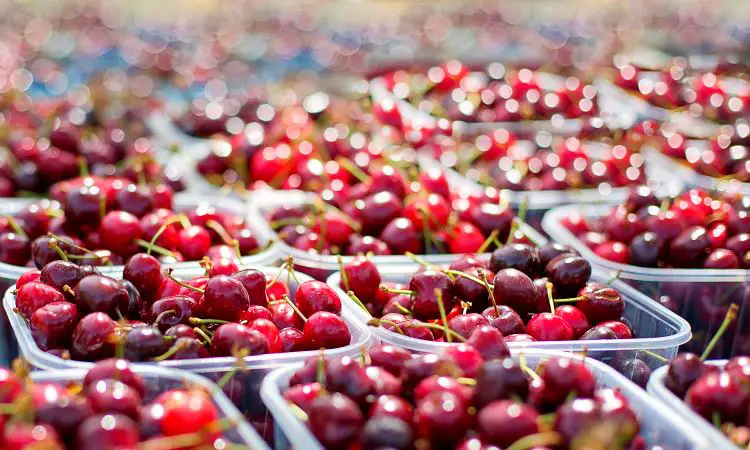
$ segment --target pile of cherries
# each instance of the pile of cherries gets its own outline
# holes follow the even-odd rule
[[[556,357],[540,362],[533,371],[522,358],[513,360],[504,346],[478,350],[466,345],[449,349],[443,354],[412,355],[408,350],[386,345],[372,347],[365,356],[365,364],[346,356],[339,359],[310,358],[290,379],[290,386],[283,394],[298,417],[305,422],[316,439],[326,449],[360,448],[364,450],[387,449],[441,448],[461,450],[494,449],[556,449],[579,448],[586,443],[593,448],[645,449],[646,445],[640,434],[641,425],[637,414],[630,406],[627,398],[616,389],[598,388],[595,376],[580,359]]]
[[[0,127],[7,131],[1,140],[8,150],[0,162],[0,197],[11,197],[26,193],[45,193],[57,182],[77,177],[82,173],[105,177],[122,177],[135,183],[140,180],[151,183],[162,182],[179,192],[184,189],[180,174],[162,167],[155,159],[153,145],[146,133],[145,124],[138,118],[147,114],[139,109],[122,111],[122,107],[102,107],[85,110],[64,100],[59,100],[50,105],[42,103],[29,105],[11,104],[3,109],[4,121],[0,121]],[[111,109],[119,111],[123,116],[112,119]]]
[[[232,265],[236,270],[239,256],[251,255],[261,249],[258,241],[241,217],[202,204],[183,212],[173,211],[173,190],[164,184],[148,185],[135,184],[126,179],[90,176],[62,182],[53,186],[50,195],[52,201],[43,201],[24,208],[15,215],[0,219],[0,261],[8,264],[41,268],[51,261],[63,259],[90,265],[121,265],[131,256],[146,249],[158,253],[161,259],[167,262],[192,261],[207,257],[215,266]]]
[[[700,174],[725,180],[737,180],[741,182],[750,182],[750,152],[747,147],[750,143],[750,125],[738,123],[735,127],[724,126],[713,138],[706,140],[692,140],[670,127],[660,126],[650,121],[640,125],[648,133],[657,147],[663,154],[684,164]]]
[[[593,220],[587,219],[576,213],[562,220],[562,224],[600,257],[614,262],[645,267],[727,269],[750,268],[750,216],[748,199],[740,195],[728,194],[712,195],[700,189],[692,189],[673,199],[659,199],[648,187],[640,186],[633,190],[626,201],[602,217]]]
[[[540,248],[518,242],[495,250],[488,264],[473,255],[463,255],[446,269],[426,264],[404,284],[383,281],[376,265],[362,256],[343,266],[341,287],[374,318],[370,324],[413,338],[441,342],[472,341],[483,338],[475,335],[487,325],[501,332],[504,341],[513,342],[612,339],[629,339],[634,337],[632,328],[624,317],[625,303],[619,292],[606,284],[590,281],[591,265],[568,247],[553,243]]]
[[[475,70],[454,59],[440,65],[431,67],[424,71],[409,72],[404,70],[398,70],[382,77],[387,89],[397,97],[409,101],[420,110],[437,117],[468,122],[513,122],[538,119],[548,120],[556,116],[571,118],[592,116],[598,114],[597,89],[574,76],[566,78],[525,68],[508,68],[497,62]]]
[[[750,443],[750,391],[747,386],[750,381],[750,356],[735,356],[723,365],[709,364],[706,360],[729,323],[735,319],[738,307],[734,304],[727,314],[723,325],[701,356],[691,353],[680,353],[670,362],[664,381],[666,388],[683,400],[693,410],[722,431],[734,443],[740,448],[746,448]]]
[[[659,70],[641,67],[627,62],[619,63],[616,67],[613,81],[618,86],[644,99],[654,106],[669,109],[687,108],[691,113],[716,121],[729,122],[747,115],[750,110],[750,89],[746,81],[711,72],[701,72],[688,68],[685,59],[679,59]]]
[[[550,139],[548,135],[540,135],[532,141],[520,140],[510,132],[500,129],[487,134],[481,134],[469,141],[459,142],[452,138],[443,136],[436,137],[429,145],[434,158],[484,185],[516,191],[541,191],[596,188],[603,184],[615,187],[639,184],[645,182],[644,158],[624,145],[608,145],[574,137]]]
[[[4,449],[67,449],[92,450],[136,448],[143,444],[147,448],[184,448],[182,443],[189,442],[196,447],[221,448],[232,443],[224,436],[235,425],[227,419],[223,419],[209,392],[198,387],[173,388],[157,394],[148,385],[148,381],[130,368],[126,360],[108,359],[95,364],[81,381],[71,381],[69,385],[47,382],[34,383],[31,379],[5,369],[0,369],[0,401],[4,408],[0,420],[0,443]]]
[[[302,206],[282,206],[267,213],[267,218],[282,240],[292,247],[325,255],[333,254],[352,255],[370,253],[374,255],[402,255],[408,252],[416,254],[455,254],[475,252],[495,247],[510,238],[523,242],[529,241],[518,228],[519,221],[509,206],[501,204],[499,193],[493,190],[478,195],[460,190],[451,190],[443,172],[435,168],[420,171],[417,180],[410,182],[407,175],[392,165],[374,166],[367,178],[332,198],[324,192],[319,200]]]
[[[41,349],[60,357],[91,361],[120,356],[132,361],[155,361],[212,357],[245,356],[340,347],[350,344],[351,336],[348,326],[340,316],[342,303],[333,289],[318,281],[300,283],[292,301],[289,286],[279,279],[286,269],[291,277],[297,277],[290,269],[281,268],[277,278],[269,279],[259,270],[207,265],[207,273],[188,280],[178,280],[151,255],[140,253],[130,258],[124,268],[124,279],[119,280],[103,275],[93,266],[79,266],[68,261],[52,261],[39,270],[28,271],[17,281],[15,294],[16,311],[27,321],[34,340]]]

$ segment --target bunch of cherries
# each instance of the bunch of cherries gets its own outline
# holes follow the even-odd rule
[[[283,394],[293,411],[301,419],[324,448],[333,450],[351,448],[409,450],[417,448],[441,448],[461,450],[500,449],[524,450],[528,449],[597,448],[645,449],[646,445],[640,434],[640,420],[626,397],[616,389],[597,388],[597,379],[580,359],[556,357],[540,362],[533,371],[522,357],[515,361],[504,346],[478,350],[466,345],[448,349],[442,354],[413,355],[407,350],[387,345],[370,348],[363,364],[349,357],[337,359],[312,358],[290,378],[290,386]]]
[[[655,70],[637,66],[626,61],[616,64],[613,81],[618,86],[639,96],[655,106],[668,109],[686,108],[692,113],[715,121],[728,122],[747,115],[750,110],[750,88],[744,80],[725,76],[714,72],[700,72],[688,68],[685,59],[679,59],[659,70]]]
[[[351,336],[348,326],[340,316],[342,303],[332,288],[318,281],[300,282],[292,301],[289,286],[280,280],[285,268],[281,268],[277,278],[269,279],[260,270],[207,266],[207,274],[186,280],[177,279],[169,269],[163,270],[159,261],[151,255],[140,253],[131,257],[125,265],[122,281],[103,275],[94,266],[79,266],[68,261],[52,261],[39,270],[28,271],[17,281],[15,294],[16,311],[27,321],[34,340],[41,349],[60,357],[91,361],[120,356],[132,361],[155,361],[212,357],[245,356],[340,347],[350,344]],[[288,262],[289,277],[296,277]]]
[[[511,132],[502,129],[486,134],[481,134],[469,142],[457,142],[454,138],[438,136],[429,144],[434,158],[484,185],[516,191],[541,191],[596,188],[603,184],[615,187],[639,184],[645,182],[644,158],[624,145],[609,145],[573,137],[562,139],[550,139],[548,134],[538,136],[533,141],[519,140]]]
[[[437,117],[468,122],[513,122],[538,119],[547,120],[557,116],[572,118],[592,116],[598,114],[597,89],[574,76],[565,78],[527,68],[508,68],[497,62],[475,70],[455,60],[431,67],[425,71],[409,72],[402,69],[382,76],[386,88],[399,98],[407,100],[420,110]]]
[[[728,194],[712,195],[700,189],[692,189],[673,199],[659,199],[646,185],[634,188],[625,202],[598,219],[587,219],[577,213],[563,219],[562,224],[600,257],[614,262],[645,267],[728,269],[750,268],[750,215],[747,198],[740,195]]]
[[[141,181],[152,183],[163,182],[176,191],[185,189],[179,174],[163,167],[155,160],[153,145],[146,133],[145,126],[138,117],[146,114],[138,110],[127,110],[123,114],[120,107],[109,108],[105,105],[87,111],[64,100],[59,100],[52,104],[12,105],[3,109],[5,122],[0,125],[8,129],[3,138],[3,144],[8,149],[4,158],[0,158],[0,197],[12,197],[24,193],[45,193],[57,182],[77,177],[83,173],[106,177],[122,177],[134,183]],[[112,119],[111,109],[119,111],[124,116]]]
[[[451,190],[444,174],[440,169],[430,168],[419,173],[417,180],[410,182],[406,174],[392,165],[374,166],[363,180],[335,197],[328,197],[324,191],[319,200],[302,206],[282,206],[266,214],[270,224],[288,245],[302,250],[324,254],[354,255],[371,253],[375,255],[402,255],[408,252],[419,254],[472,253],[495,247],[511,238],[524,242],[529,241],[518,228],[519,223],[512,209],[501,202],[498,191],[490,191],[480,194]]]
[[[83,380],[66,385],[48,382],[35,383],[28,377],[0,368],[0,401],[4,407],[0,419],[0,443],[4,449],[26,449],[39,448],[54,450],[72,449],[87,450],[138,448],[182,448],[187,441],[193,449],[200,447],[221,448],[232,443],[226,436],[234,425],[229,419],[223,419],[209,392],[198,387],[173,388],[157,394],[147,385],[147,381],[129,367],[127,361],[120,359],[108,359],[95,364],[88,372]]]
[[[126,179],[90,176],[62,182],[53,186],[50,196],[53,200],[30,205],[14,215],[0,219],[0,261],[8,264],[41,268],[51,261],[63,259],[90,265],[121,265],[131,256],[146,249],[168,262],[199,260],[206,257],[216,266],[230,266],[236,269],[240,257],[252,254],[260,250],[259,242],[242,218],[204,204],[179,213],[173,210],[173,190],[164,184],[148,185],[135,184]]]
[[[343,266],[340,286],[374,318],[370,324],[413,338],[442,342],[473,341],[478,330],[489,325],[499,331],[507,342],[613,339],[631,339],[634,332],[624,317],[625,303],[619,292],[606,284],[590,281],[591,265],[568,247],[553,243],[540,248],[517,242],[495,250],[487,264],[474,255],[463,255],[446,269],[433,265],[425,265],[404,284],[382,280],[377,266],[362,256]]]
[[[669,390],[684,401],[694,411],[725,433],[729,439],[741,448],[746,448],[750,443],[750,391],[748,387],[750,380],[750,356],[736,356],[723,364],[713,364],[706,361],[729,324],[735,320],[738,309],[737,305],[732,305],[725,318],[723,325],[700,356],[693,353],[680,353],[670,362],[664,383]]]

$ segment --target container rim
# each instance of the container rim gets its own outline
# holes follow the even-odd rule
[[[733,269],[723,270],[719,269],[649,268],[612,262],[598,256],[566,228],[561,223],[563,218],[573,213],[579,213],[588,218],[600,217],[607,213],[613,207],[609,205],[576,204],[556,207],[545,214],[542,223],[542,228],[554,240],[562,244],[569,245],[575,249],[586,259],[596,266],[620,274],[620,279],[629,279],[641,281],[678,282],[750,282],[750,270],[742,269]]]
[[[579,352],[657,350],[677,347],[688,342],[692,338],[691,325],[683,318],[661,306],[623,281],[614,280],[611,285],[622,294],[628,303],[633,304],[640,310],[668,325],[675,332],[669,336],[645,338],[636,338],[624,340],[566,341],[531,342],[508,342],[509,349],[537,349]],[[398,334],[381,327],[372,327],[371,332],[376,339],[422,352],[432,352],[455,345],[451,343],[427,341]],[[327,284],[335,290],[341,299],[344,306],[360,321],[365,325],[370,318],[346,294],[340,287],[341,276],[339,271],[328,277]],[[384,279],[407,276],[416,272],[418,265],[394,267],[379,267],[379,271]],[[608,280],[610,273],[594,268],[591,278],[600,281]]]
[[[87,369],[93,366],[94,362],[64,359],[41,350],[34,340],[26,321],[15,312],[15,297],[12,286],[4,295],[3,305],[18,343],[22,355],[28,359],[31,365],[45,370],[72,369]],[[184,369],[193,372],[205,372],[227,370],[235,366],[236,359],[232,357],[210,357],[184,360],[167,360],[159,362],[130,362],[137,367],[141,366]],[[319,349],[297,352],[268,354],[244,357],[244,359],[249,369],[263,369],[303,361],[308,357],[320,353]],[[344,347],[324,350],[325,355],[342,356],[358,352],[362,348],[368,348],[372,342],[372,336],[367,327],[359,323],[352,315],[350,310],[342,308],[342,317],[350,329],[359,333],[359,338]],[[181,278],[190,278],[203,273],[201,268],[175,270],[174,275]],[[279,267],[268,267],[258,266],[253,268],[261,271],[267,275],[275,276],[279,272]],[[314,280],[305,274],[294,272],[301,282]]]

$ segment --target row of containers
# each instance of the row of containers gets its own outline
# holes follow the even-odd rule
[[[653,269],[613,263],[598,256],[562,225],[563,219],[575,212],[589,218],[601,217],[626,197],[628,191],[616,189],[606,192],[595,190],[511,193],[511,203],[515,208],[528,204],[527,222],[538,226],[521,225],[522,234],[539,247],[551,240],[575,248],[593,267],[592,281],[608,282],[626,299],[624,316],[634,332],[634,339],[592,341],[516,342],[508,344],[516,358],[523,353],[532,366],[560,351],[586,353],[588,365],[596,374],[602,386],[621,388],[642,417],[647,440],[677,448],[701,448],[727,442],[711,425],[691,412],[663,387],[664,364],[676,355],[680,348],[702,348],[719,327],[731,298],[746,299],[750,284],[747,270],[679,269]],[[288,245],[276,235],[268,220],[270,213],[283,206],[308,205],[316,201],[316,194],[294,191],[261,192],[242,197],[201,186],[202,195],[193,192],[188,181],[188,191],[175,196],[175,210],[183,210],[203,204],[243,217],[265,251],[242,259],[242,267],[261,269],[270,279],[278,274],[278,263],[292,255],[297,276],[289,279],[290,296],[293,302],[298,284],[313,279],[326,281],[335,288],[344,306],[342,316],[351,333],[350,345],[322,352],[327,357],[358,356],[374,343],[388,343],[420,353],[438,353],[451,344],[420,340],[368,325],[370,318],[342,291],[338,257],[307,252]],[[273,437],[276,448],[319,448],[312,437],[281,396],[294,369],[317,352],[306,351],[245,357],[246,369],[239,371],[214,399],[228,416],[238,409],[268,441]],[[20,353],[36,370],[53,372],[33,374],[37,379],[58,382],[81,378],[91,362],[70,360],[42,350],[34,341],[27,322],[17,314],[13,284],[28,268],[0,263],[0,276],[5,284],[2,358],[7,364]],[[181,373],[180,369],[215,382],[235,367],[235,358],[201,358],[135,365],[147,379],[160,389],[201,378]],[[713,189],[722,187],[722,182],[688,173],[655,155],[649,179],[660,180],[665,191],[676,192],[690,185]],[[371,259],[378,265],[384,281],[403,282],[419,269],[407,256],[376,256]],[[741,325],[726,333],[718,350],[724,358],[748,353]],[[176,157],[175,164],[183,164],[190,152],[201,152],[211,143],[177,135],[185,141],[184,154]],[[266,447],[254,432],[243,427],[233,439],[254,449]],[[7,199],[0,203],[0,214],[12,216],[34,200]],[[194,262],[174,265],[177,278],[188,279],[203,273]],[[421,259],[430,264],[449,265],[458,255],[421,255]],[[481,187],[445,167],[451,185]],[[664,295],[680,299],[676,310],[668,310],[657,301]],[[441,164],[426,155],[420,155],[419,165],[425,170]],[[103,268],[103,274],[122,278],[122,266]],[[627,379],[643,385],[648,381],[651,398]],[[741,300],[738,324],[749,314]],[[661,400],[680,412],[680,417],[673,416]],[[639,367],[645,366],[655,371],[649,378]],[[351,256],[344,256],[343,263],[351,261]],[[486,260],[491,256],[483,253],[479,257]]]

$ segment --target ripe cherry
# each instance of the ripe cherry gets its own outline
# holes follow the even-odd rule
[[[340,313],[341,309],[341,301],[336,292],[323,282],[312,280],[300,284],[295,295],[295,302],[299,310],[306,317],[320,311],[325,311],[336,314]]]
[[[308,347],[313,349],[326,348],[335,348],[342,347],[349,344],[351,340],[351,335],[348,326],[341,317],[332,313],[324,311],[320,311],[315,313],[308,318],[304,325],[303,331],[303,335]]]

